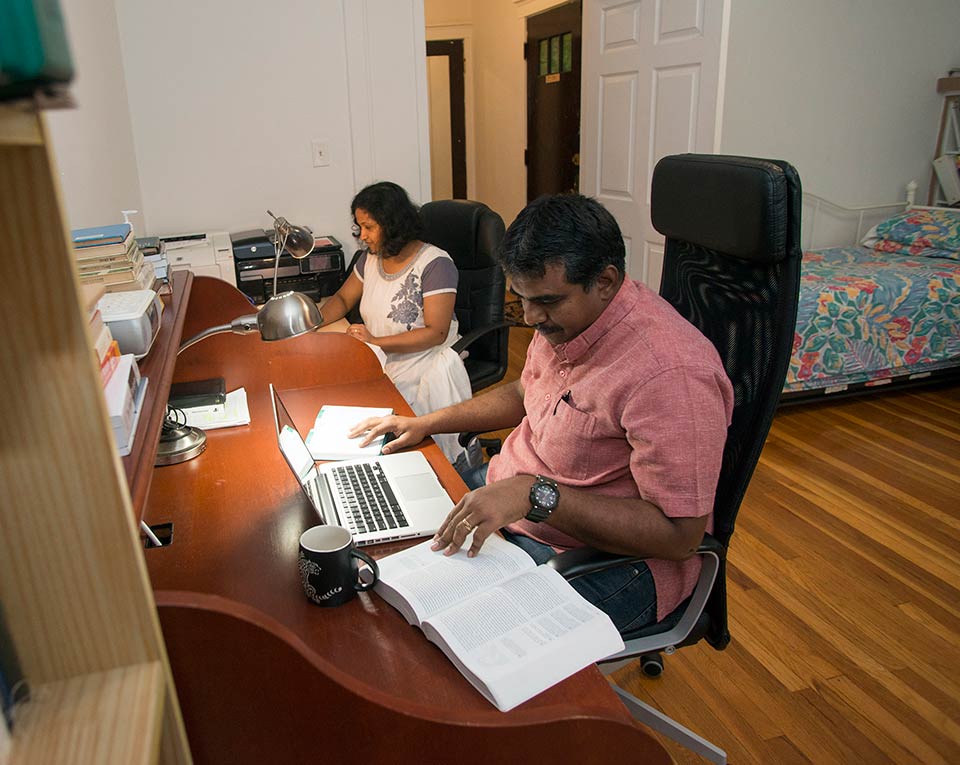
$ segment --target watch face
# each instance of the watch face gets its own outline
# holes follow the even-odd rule
[[[536,505],[548,509],[552,509],[558,501],[558,493],[554,487],[544,483],[541,483],[534,486],[533,497]]]

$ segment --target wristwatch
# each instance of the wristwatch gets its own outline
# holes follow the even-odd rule
[[[557,482],[538,474],[535,481],[530,490],[529,497],[531,508],[525,517],[527,520],[538,523],[547,520],[559,504],[559,491]]]

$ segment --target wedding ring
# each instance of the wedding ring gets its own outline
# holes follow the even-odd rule
[[[468,534],[474,527],[469,521],[465,518],[460,521],[459,525],[463,526]]]

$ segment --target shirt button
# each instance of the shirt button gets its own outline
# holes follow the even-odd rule
[[[563,378],[566,376],[566,371],[564,370],[560,370],[559,375],[562,379]]]
[[[546,395],[544,396],[545,400],[550,400],[551,397],[549,393],[548,394],[544,394]]]

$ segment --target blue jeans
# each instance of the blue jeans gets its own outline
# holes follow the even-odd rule
[[[652,574],[645,562],[638,562],[584,575],[569,581],[572,587],[587,600],[609,615],[619,631],[623,632],[639,628],[656,622],[657,612],[656,592]],[[500,530],[506,540],[523,549],[538,565],[544,563],[556,554],[552,547],[531,538],[505,530]],[[471,490],[484,486],[486,482],[487,463],[477,468],[464,472],[462,478]]]

